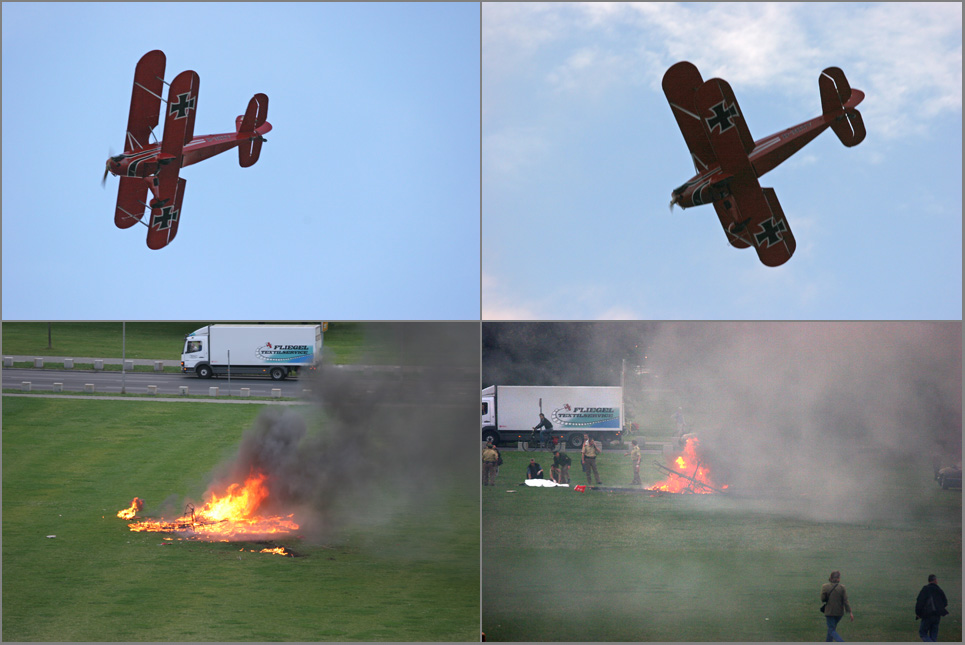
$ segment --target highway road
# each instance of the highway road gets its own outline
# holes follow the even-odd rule
[[[123,375],[118,371],[66,370],[23,368],[5,368],[1,371],[3,389],[21,389],[23,382],[31,382],[31,391],[49,391],[54,389],[54,383],[62,383],[63,392],[84,392],[86,384],[93,384],[95,393],[111,395],[121,394],[123,385],[126,394],[149,394],[148,386],[156,385],[158,394],[180,394],[180,386],[187,386],[189,395],[209,396],[209,387],[219,387],[218,396],[241,396],[241,388],[250,388],[250,397],[271,397],[273,388],[281,389],[281,397],[301,397],[311,385],[310,379],[289,378],[281,381],[273,381],[267,378],[244,378],[232,377],[230,381],[223,377],[200,379],[192,375],[161,373],[129,372]]]

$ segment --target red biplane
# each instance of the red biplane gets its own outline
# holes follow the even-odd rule
[[[165,120],[162,140],[158,143],[154,128],[158,125],[164,84],[165,54],[158,49],[143,55],[136,67],[130,109],[123,153],[107,159],[103,182],[109,172],[120,178],[115,217],[116,227],[124,229],[140,222],[148,227],[147,244],[150,249],[161,249],[173,240],[177,232],[186,181],[179,177],[180,169],[238,146],[240,166],[249,167],[258,160],[265,134],[273,127],[267,122],[268,96],[256,93],[249,103],[245,115],[236,117],[235,132],[194,137],[194,129],[200,78],[196,72],[188,70],[178,74],[169,85]],[[150,209],[149,223],[144,221],[145,208]],[[148,140],[153,134],[154,144]]]
[[[836,67],[824,69],[819,78],[823,115],[756,141],[752,138],[730,85],[719,77],[704,81],[693,63],[684,61],[673,65],[664,75],[662,85],[677,122],[692,156],[697,175],[672,191],[671,210],[675,203],[683,208],[713,203],[730,244],[737,248],[755,247],[761,261],[767,266],[779,266],[790,258],[797,246],[773,188],[761,188],[758,178],[777,166],[830,126],[845,146],[855,146],[865,138],[866,132],[860,112],[854,108],[865,98],[862,91],[851,88],[842,70]]]

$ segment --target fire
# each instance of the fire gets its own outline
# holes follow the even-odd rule
[[[117,517],[124,519],[134,519],[137,513],[143,509],[144,502],[140,498],[136,497],[132,501],[129,508],[118,511]]]
[[[719,488],[711,479],[709,469],[706,463],[701,460],[697,453],[699,442],[696,437],[690,437],[687,441],[681,454],[671,461],[672,467],[660,467],[669,473],[666,479],[651,486],[649,490],[677,493],[696,493],[703,494],[717,492],[727,489],[727,484]]]
[[[172,521],[162,520],[145,520],[128,524],[131,531],[191,533],[194,539],[212,541],[216,540],[227,541],[241,540],[269,535],[283,535],[299,530],[299,525],[293,521],[293,515],[268,517],[259,515],[258,511],[269,495],[266,474],[253,471],[242,484],[232,483],[220,494],[209,490],[204,505],[198,508],[188,503],[183,516]],[[117,514],[125,519],[132,519],[135,514],[125,515],[131,508]]]
[[[265,548],[260,550],[260,553],[268,553],[287,556],[291,554],[283,547],[278,547],[276,548]]]

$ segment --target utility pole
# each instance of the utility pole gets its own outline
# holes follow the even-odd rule
[[[121,394],[126,394],[126,322],[122,322],[122,383]]]

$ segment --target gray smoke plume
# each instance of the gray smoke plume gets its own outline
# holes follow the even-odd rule
[[[366,357],[357,365],[324,365],[309,383],[315,400],[307,409],[271,408],[262,413],[243,437],[236,456],[216,471],[214,486],[243,480],[253,468],[267,473],[270,498],[265,512],[294,514],[308,539],[331,540],[345,524],[379,524],[405,513],[417,513],[451,494],[478,497],[477,419],[479,404],[479,323],[384,323],[366,325],[366,347],[397,359],[392,365],[367,365]]]
[[[714,461],[719,481],[729,481],[736,492],[767,500],[769,507],[821,520],[904,519],[917,512],[912,495],[904,504],[901,488],[918,489],[930,481],[934,462],[961,462],[962,397],[961,324],[957,323],[679,323],[662,325],[648,352],[664,371],[665,383],[685,405],[688,417],[709,458]]]
[[[710,462],[716,483],[729,483],[733,493],[788,513],[824,520],[914,516],[919,510],[913,501],[902,500],[901,491],[932,486],[933,466],[961,463],[962,405],[962,323],[797,322],[589,322],[581,323],[488,323],[483,326],[483,385],[620,385],[622,362],[633,367],[625,372],[627,407],[645,435],[667,436],[672,430],[671,413],[680,405],[690,430],[699,435],[702,455]]]

